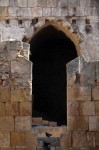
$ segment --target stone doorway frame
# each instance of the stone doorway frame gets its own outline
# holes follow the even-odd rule
[[[61,22],[61,23],[57,21],[46,21],[48,22],[44,22],[46,23],[44,24],[40,27],[36,28],[35,32],[34,33],[31,37],[31,38],[28,39],[28,44],[32,39],[36,34],[37,34],[43,29],[49,26],[51,26],[55,27],[55,29],[62,31],[66,36],[67,37],[72,41],[75,46],[77,53],[78,56],[80,56],[80,47],[79,42],[78,35],[73,33],[69,31],[68,27],[65,23],[64,25],[64,22]],[[70,26],[72,29],[73,30],[74,30],[71,24]]]

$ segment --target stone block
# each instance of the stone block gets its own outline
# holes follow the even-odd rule
[[[0,132],[0,147],[10,147],[10,132]],[[4,150],[2,149],[0,148],[0,150]],[[1,123],[0,125],[1,127]],[[8,150],[9,150],[9,149],[8,148]]]
[[[7,52],[7,59],[8,61],[12,61],[16,59],[18,57],[18,53],[19,53],[17,50],[13,49],[9,50]]]
[[[6,115],[9,116],[15,116],[19,114],[18,103],[19,102],[10,102],[12,103],[9,102],[7,103],[6,104]]]
[[[95,101],[95,105],[96,115],[98,115],[99,117],[99,101]]]
[[[95,80],[94,82],[95,78],[94,71],[95,70],[94,65],[95,67],[94,63],[85,61],[84,58],[80,57],[77,57],[77,58],[73,60],[66,65],[67,67],[67,85],[70,86],[76,86],[78,85],[83,86],[87,86],[85,87],[95,85]],[[70,5],[70,7],[68,7],[69,11],[70,14],[70,12],[73,13],[74,9],[73,11],[74,7],[73,9]],[[80,77],[78,81],[77,75],[80,75],[78,76]]]
[[[23,17],[32,17],[32,8],[21,8],[20,11],[20,16]]]
[[[3,102],[9,102],[10,100],[10,92],[11,94],[10,89],[9,87],[4,87],[0,86],[0,101]]]
[[[51,16],[51,8],[43,8],[43,16]]]
[[[37,5],[37,0],[28,0],[28,7],[36,7]]]
[[[68,4],[68,0],[60,0],[62,1],[58,1],[58,6],[61,7],[66,7]]]
[[[87,132],[87,136],[88,146],[94,148],[95,146],[95,132]]]
[[[20,0],[22,1],[18,0],[17,1],[18,7],[27,7],[27,2],[28,4],[27,0]]]
[[[74,131],[73,134],[73,147],[76,148],[81,148],[79,147],[83,148],[81,147],[85,148],[88,147],[87,135],[85,131]]]
[[[3,79],[1,80],[7,80],[9,78],[9,74],[7,73],[4,74],[3,73],[1,78]]]
[[[30,102],[20,102],[19,107],[20,111],[20,115],[23,116],[31,116],[32,114],[32,103]]]
[[[61,15],[64,16],[68,16],[69,14],[68,10],[68,6],[66,6],[62,8],[61,11]]]
[[[81,130],[88,130],[89,121],[87,116],[68,116],[67,121],[68,119],[67,124],[67,131]]]
[[[96,71],[96,75],[97,85],[99,85],[99,61],[97,62],[95,62],[95,66],[96,68],[95,67]],[[97,28],[95,34],[95,36],[97,32]],[[95,41],[98,40],[96,37]]]
[[[5,103],[0,103],[0,117],[5,116],[5,110],[6,106],[5,108]]]
[[[47,7],[56,7],[58,2],[57,0],[47,0]]]
[[[93,7],[88,7],[88,6],[83,7],[83,6],[77,6],[75,10],[75,16],[87,16],[88,17],[88,16],[97,16],[95,15],[96,11],[93,9]],[[83,56],[86,57],[85,59],[88,59],[88,56]],[[89,57],[94,57],[92,55],[90,56]],[[83,52],[84,53],[84,52]],[[85,55],[85,54],[84,55]],[[89,61],[89,60],[88,60]],[[90,62],[91,62],[91,61]]]
[[[40,18],[38,22],[35,24],[35,28],[39,29],[40,28],[45,25],[45,19],[44,18]]]
[[[11,62],[11,72],[12,74],[16,74],[23,79],[27,81],[31,81],[32,75],[31,76],[32,72],[32,63],[23,57],[20,57],[16,60]]]
[[[92,2],[91,4],[91,0],[86,0],[88,1],[84,0],[83,1],[81,0],[80,1],[80,6],[91,6]]]
[[[0,131],[8,131],[6,132],[10,131],[13,131],[14,129],[14,118],[12,117],[5,116],[7,117],[0,117]]]
[[[16,116],[15,119],[15,131],[30,131],[31,129],[32,124],[31,120],[31,116],[24,116],[26,117],[20,116]]]
[[[26,89],[25,91],[27,91],[28,93],[32,94],[32,86],[30,86],[32,81],[30,78],[30,81],[25,79],[26,78],[26,76],[28,76],[28,75],[24,76],[24,77],[22,77],[19,74],[16,73],[17,74],[13,73],[13,74],[11,74],[11,78],[10,78],[10,81],[11,83],[10,84],[12,87],[16,86],[15,87],[18,87],[19,86],[20,87],[20,86]],[[26,88],[27,88],[27,89]]]
[[[0,81],[0,87],[3,83],[2,79],[1,78]]]
[[[99,131],[99,116],[90,116],[89,119],[89,130],[92,131]]]
[[[36,150],[37,144],[37,138],[34,136],[29,132],[30,133],[26,133],[25,136],[25,138],[26,144],[29,150]]]
[[[36,4],[40,7],[45,7],[47,3],[47,0],[41,0],[43,1],[39,0],[36,2],[39,4]]]
[[[11,41],[6,41],[6,45],[4,46],[7,46],[8,53],[10,50],[14,50],[18,51],[16,50],[20,51],[23,47],[23,42],[22,42],[18,40],[9,40]]]
[[[47,126],[49,125],[49,122],[47,120],[43,120],[42,123],[42,125]]]
[[[78,116],[79,114],[79,102],[74,101],[76,102],[69,102],[68,100],[67,105],[67,115],[70,116]]]
[[[6,51],[6,41],[2,41],[0,45],[0,55],[4,50],[5,49]],[[1,63],[0,62],[0,64],[1,64]]]
[[[99,87],[97,86],[96,85],[93,89],[92,94],[93,100],[99,100]]]
[[[15,87],[11,87],[11,101],[21,102],[25,102],[28,101],[28,102],[32,100],[31,91],[30,89],[16,86]]]
[[[22,42],[23,43],[23,50],[26,50],[29,53],[27,55],[29,55],[30,52],[29,52],[30,51],[30,44],[24,42]],[[28,57],[29,57],[29,56]]]
[[[71,139],[72,141],[71,132],[67,132],[62,135],[61,136],[60,141],[60,145],[62,149],[63,150],[67,149],[67,148],[72,146],[72,142]]]
[[[78,5],[80,5],[80,1],[79,3],[80,0],[70,0],[68,1],[68,5],[80,6]]]
[[[50,126],[54,127],[57,126],[57,122],[55,122],[49,121],[49,126]]]
[[[84,87],[78,86],[74,85],[76,86],[68,86],[67,89],[67,100],[70,101],[82,101],[91,100],[91,87]]]
[[[2,85],[5,87],[9,86],[10,84],[11,83],[7,80],[4,80]]]
[[[21,55],[25,57],[25,58],[29,60],[30,49],[30,45],[27,43],[23,43],[23,49],[21,51]]]
[[[97,147],[99,147],[99,132],[96,132],[95,136],[96,146]]]
[[[32,8],[33,17],[41,17],[42,15],[42,8],[40,7],[34,7],[36,8]]]
[[[81,102],[80,105],[79,112],[80,110],[80,115],[95,115],[95,103],[92,101],[87,101],[85,102]]]
[[[12,0],[14,1],[10,0],[9,0],[10,4],[10,7],[14,7],[14,8],[18,6],[17,0]]]
[[[9,6],[9,0],[1,0],[0,2],[0,6]]]
[[[68,15],[73,17],[74,15],[75,17],[75,8],[73,6],[69,6],[68,9]]]
[[[61,8],[52,8],[52,16],[61,16]]]
[[[21,9],[18,7],[10,7],[9,6],[8,11],[9,16],[13,17],[20,16],[21,13],[20,12]]]
[[[11,146],[26,146],[25,135],[25,133],[21,132],[11,132]]]
[[[37,125],[35,124],[39,125],[42,125],[42,118],[38,117],[33,117],[32,120],[32,124]]]
[[[2,73],[2,75],[6,73],[4,72],[10,72],[11,64],[8,62],[2,62],[2,64],[0,64],[0,73]]]
[[[1,7],[1,4],[0,7],[0,16],[2,16],[3,17],[8,15],[8,8],[6,7]]]

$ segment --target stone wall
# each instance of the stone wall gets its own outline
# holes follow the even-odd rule
[[[41,138],[45,137],[45,132],[49,131],[53,133],[53,137],[60,138],[60,144],[61,150],[98,150],[99,148],[99,93],[98,95],[99,87],[99,62],[87,62],[81,57],[79,57],[67,64],[67,127],[57,128],[49,128],[35,129],[30,128],[32,127],[31,109],[32,105],[31,97],[32,87],[31,89],[32,84],[31,71],[32,66],[30,61],[28,59],[29,49],[29,45],[25,43],[18,41],[8,41],[6,42],[1,42],[0,49],[0,149],[3,150],[35,150],[37,145],[37,136]],[[37,132],[40,131],[40,133]]]
[[[98,80],[99,72],[99,62],[89,63],[85,62],[83,58],[81,57],[79,57],[67,64],[67,118],[67,135],[63,136],[64,137],[62,141],[63,145],[63,149],[76,150],[82,150],[80,149],[89,150],[98,150],[99,148],[99,93],[99,78]],[[66,139],[68,139],[67,145],[66,143]]]
[[[31,71],[32,65],[30,61],[28,60],[29,46],[28,44],[17,41],[8,41],[6,42],[2,42],[0,45],[0,150],[20,150],[21,148],[24,150],[28,149],[31,150],[35,150],[35,148],[31,147],[31,142],[33,146],[35,142],[35,141],[30,133],[32,123],[31,122],[32,118],[31,120],[32,98],[31,100],[32,84]]]
[[[78,58],[71,62],[67,65],[68,97],[67,107],[68,109],[68,123],[66,133],[60,135],[61,147],[62,150],[99,150],[99,93],[98,95],[99,87],[99,47],[99,4],[98,0],[0,0],[0,41],[6,41],[8,42],[0,42],[0,150],[35,150],[36,146],[36,140],[35,135],[31,135],[31,119],[31,109],[32,105],[31,98],[32,87],[31,70],[31,63],[28,59],[29,55],[29,45],[25,43],[18,42],[24,39],[28,42],[34,35],[44,27],[48,25],[52,25],[61,30],[73,41],[79,54],[83,56],[86,61],[84,61],[82,57]],[[11,39],[19,40],[17,41],[9,41]]]
[[[59,24],[61,28],[62,27],[68,31],[73,35],[74,35],[73,39],[77,39],[75,43],[76,43],[80,46],[79,50],[81,54],[85,59],[87,61],[97,61],[99,60],[99,56],[97,54],[99,51],[98,49],[99,45],[99,41],[98,43],[99,37],[99,4],[98,0],[1,0],[0,3],[0,30],[1,40],[6,40],[13,39],[22,40],[24,37],[29,40],[34,34],[48,23],[55,22],[56,22],[56,28],[58,23]]]
[[[57,137],[60,138],[60,150],[99,150],[99,62],[86,62],[83,57],[77,57],[77,58],[67,64],[67,114],[67,127],[54,128],[50,128],[46,127],[47,128],[37,127],[32,129],[32,132],[34,136],[36,133],[37,138],[41,138],[42,140],[47,137],[45,135],[46,132],[51,133],[53,138]]]

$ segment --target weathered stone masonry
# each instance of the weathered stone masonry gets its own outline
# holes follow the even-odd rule
[[[98,0],[1,0],[0,3],[0,71],[0,150],[36,150],[37,141],[36,137],[44,137],[46,130],[51,131],[53,135],[60,138],[61,150],[99,150],[99,4]],[[20,42],[25,39],[27,43],[35,34],[48,25],[51,25],[60,30],[64,32],[74,43],[76,47],[79,57],[67,64],[67,121],[67,125],[64,129],[58,128],[60,129],[55,128],[51,129],[44,129],[38,133],[32,129],[32,116],[31,118],[32,101],[31,97],[32,91],[32,65],[29,59],[29,44]],[[13,39],[16,41],[9,41]]]
[[[8,41],[6,42],[2,42],[0,46],[0,149],[15,149],[21,149],[35,150],[36,146],[36,137],[37,135],[32,132],[31,111],[32,106],[31,99],[31,72],[32,64],[28,59],[28,55],[29,45],[25,43],[18,41]],[[59,135],[61,140],[61,150],[71,150],[83,148],[87,150],[99,150],[99,95],[98,93],[99,89],[98,85],[99,85],[98,79],[99,69],[99,62],[87,62],[81,57],[79,57],[67,64],[67,78],[68,83],[67,84],[68,88],[67,95],[68,93],[67,112],[68,110],[67,128],[63,134]],[[77,73],[79,73],[80,79],[77,78]],[[55,134],[59,132],[57,130]]]
[[[54,22],[56,27],[59,26],[65,29],[66,29],[66,31],[71,33],[70,38],[71,39],[77,44],[79,44],[79,50],[87,61],[94,61],[94,60],[98,61],[99,57],[97,54],[99,52],[98,50],[99,28],[99,4],[98,0],[20,0],[1,0],[0,3],[0,30],[1,40],[5,40],[14,39],[21,40],[25,37],[29,40],[33,35],[43,27],[45,27],[48,22],[50,23]]]
[[[2,42],[0,46],[0,150],[4,148],[5,149],[13,149],[17,147],[19,147],[18,149],[22,148],[21,147],[30,149],[30,144],[31,138],[29,134],[29,132],[31,129],[31,111],[32,107],[31,90],[32,92],[31,85],[31,79],[32,81],[31,74],[31,68],[32,64],[31,63],[28,59],[29,45],[18,41],[10,41],[6,42]],[[31,145],[34,145],[33,141]]]
[[[68,114],[67,115],[68,119],[67,124],[67,130],[71,135],[72,147],[78,148],[79,149],[82,147],[89,150],[92,149],[98,150],[99,148],[99,93],[98,95],[99,89],[98,77],[99,75],[99,62],[85,62],[83,58],[81,57],[79,57],[67,64],[67,83],[68,81],[67,90],[68,97],[67,100],[68,100],[67,105],[67,110]],[[78,79],[77,73],[79,74],[79,78]]]

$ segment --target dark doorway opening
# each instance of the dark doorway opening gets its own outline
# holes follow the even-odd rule
[[[30,50],[31,52],[30,59],[33,63],[33,94],[34,96],[32,117],[41,117],[46,120],[50,121],[54,121],[57,122],[58,126],[65,125],[67,124],[67,106],[66,85],[66,64],[77,57],[77,52],[75,46],[71,40],[61,31],[50,25],[39,31],[31,40],[30,43]]]

